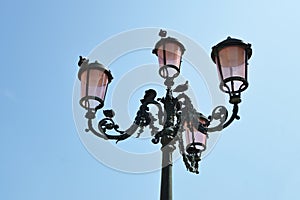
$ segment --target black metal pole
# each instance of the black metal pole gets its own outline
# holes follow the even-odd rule
[[[162,154],[162,164],[161,179],[161,183],[160,200],[172,200],[172,158],[172,154],[175,149],[175,147],[174,145],[169,143],[170,144],[165,145],[161,148]]]
[[[166,117],[166,121],[164,125],[164,128],[161,134],[162,134],[161,140],[162,148],[161,146],[162,156],[162,164],[161,179],[161,183],[160,200],[172,200],[172,164],[173,166],[172,157],[173,151],[175,150],[174,139],[175,131],[178,132],[176,131],[178,130],[174,130],[174,120],[178,106],[178,102],[177,98],[174,98],[172,94],[172,90],[168,87],[166,95],[161,101],[164,105],[165,110],[167,115]]]

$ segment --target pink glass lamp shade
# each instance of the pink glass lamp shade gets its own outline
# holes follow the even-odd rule
[[[185,132],[186,138],[186,149],[187,153],[200,153],[204,151],[205,151],[206,147],[207,138],[208,138],[207,132],[206,127],[207,129],[208,120],[202,115],[201,114],[197,122],[189,122],[191,123],[186,122],[184,125]]]
[[[92,63],[88,63],[88,60],[85,60],[80,66],[80,71],[79,69],[78,77],[81,82],[81,94],[80,105],[86,109],[90,109],[93,110],[102,108],[104,106],[104,102],[108,85],[111,81],[113,77],[112,76],[110,72],[101,64],[96,61],[96,62]]]
[[[184,46],[176,39],[174,38],[169,37],[167,38],[163,38],[159,41],[156,43],[155,47],[152,52],[154,54],[158,57],[159,66],[160,68],[159,72],[161,77],[166,78],[174,78],[178,76],[180,72],[180,68],[181,64],[182,56],[185,50]]]
[[[221,42],[212,48],[211,58],[216,64],[218,71],[220,82],[220,89],[225,92],[231,94],[231,96],[239,95],[243,91],[248,87],[247,74],[247,70],[248,60],[252,54],[251,44],[245,44],[240,40],[228,37],[227,39]]]

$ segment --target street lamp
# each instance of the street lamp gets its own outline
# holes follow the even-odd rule
[[[158,58],[159,66],[160,67],[159,72],[160,76],[164,78],[174,78],[178,76],[180,72],[181,63],[182,59],[182,56],[185,50],[184,46],[176,39],[171,37],[165,37],[166,35],[166,31],[161,30],[159,34],[160,37],[161,35],[161,39],[156,43],[155,47],[152,52],[154,55],[155,53]]]
[[[78,77],[81,82],[81,94],[80,105],[86,109],[92,109],[90,110],[100,109],[104,106],[104,102],[107,89],[109,83],[111,82],[112,78],[111,72],[105,68],[102,64],[98,63],[97,61],[93,63],[87,63],[89,62],[81,57],[80,56],[80,60],[78,64],[80,67],[80,69],[78,73]]]
[[[217,66],[220,80],[220,89],[230,95],[230,103],[238,103],[241,101],[240,96],[241,92],[248,88],[247,73],[247,68],[248,62],[247,62],[250,58],[252,54],[251,44],[245,44],[240,40],[229,37],[227,39],[221,42],[212,48],[211,58]]]
[[[178,146],[187,170],[193,173],[199,174],[199,164],[202,152],[206,150],[206,144],[209,137],[209,133],[221,130],[231,124],[235,119],[239,119],[238,112],[238,105],[241,101],[241,93],[248,87],[247,74],[247,70],[248,60],[252,54],[251,45],[244,43],[240,40],[229,37],[212,48],[211,58],[216,64],[220,81],[220,90],[229,94],[229,101],[233,106],[233,110],[230,118],[228,120],[228,110],[223,106],[218,106],[214,108],[211,115],[207,117],[195,109],[190,98],[185,93],[188,88],[188,82],[177,86],[173,90],[174,83],[174,79],[180,74],[181,68],[182,57],[186,49],[183,44],[176,39],[171,37],[167,37],[167,32],[161,29],[158,35],[162,37],[156,44],[152,52],[158,57],[159,69],[160,76],[165,79],[166,93],[164,97],[160,98],[156,98],[157,94],[155,90],[151,89],[146,90],[144,97],[140,100],[141,105],[131,126],[125,130],[119,130],[119,126],[113,119],[115,114],[113,110],[103,110],[104,118],[98,122],[98,127],[94,128],[92,123],[96,116],[97,111],[103,108],[108,87],[113,78],[111,72],[104,66],[96,61],[91,63],[87,58],[80,57],[78,78],[81,82],[81,94],[80,105],[87,111],[85,116],[87,120],[88,127],[86,130],[103,139],[120,141],[128,138],[134,134],[139,128],[138,138],[146,125],[150,128],[153,137],[151,141],[155,144],[161,143],[162,159],[161,187],[160,200],[172,200],[172,155],[177,145]],[[158,109],[157,119],[149,110],[149,106],[156,106]],[[153,122],[158,120],[159,128]],[[110,135],[111,131],[118,132]],[[172,93],[179,93],[176,96]]]

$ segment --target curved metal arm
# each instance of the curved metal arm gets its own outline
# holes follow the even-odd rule
[[[95,115],[97,111],[88,110],[88,111],[85,116],[88,120],[88,127],[85,131],[87,132],[90,131],[96,136],[106,140],[108,139],[117,140],[117,142],[121,140],[123,140],[129,137],[137,130],[138,126],[139,125],[134,124],[129,128],[125,131],[122,131],[118,130],[119,126],[113,121],[112,117],[114,116],[114,112],[111,110],[104,110],[103,112],[106,117],[107,118],[102,119],[98,124],[99,133],[93,126],[93,119],[95,119]],[[110,135],[106,133],[106,130],[111,130],[113,129],[119,133],[121,135]]]
[[[212,115],[208,117],[209,121],[210,122],[206,125],[208,126],[210,125],[212,121],[219,121],[218,125],[217,125],[213,127],[209,127],[207,128],[207,132],[213,132],[220,131],[230,125],[234,120],[235,119],[239,120],[240,118],[238,115],[238,102],[234,104],[233,105],[233,109],[232,114],[228,121],[226,123],[226,121],[228,117],[228,113],[227,109],[223,106],[218,106],[212,111]],[[177,96],[178,99],[183,98],[186,109],[182,109],[187,111],[184,112],[188,115],[185,117],[189,117],[190,114],[197,113],[197,112],[193,106],[190,99],[186,94],[182,93]]]
[[[207,132],[211,132],[220,131],[230,125],[234,120],[235,119],[239,120],[240,118],[238,115],[238,103],[237,103],[233,105],[233,109],[232,114],[228,121],[226,123],[226,121],[228,117],[228,113],[227,109],[223,106],[219,106],[214,109],[211,116],[209,116],[210,122],[215,121],[213,120],[218,120],[219,122],[218,126],[212,127],[207,128]]]
[[[115,124],[113,120],[109,118],[105,118],[99,122],[98,127],[100,132],[96,131],[93,126],[92,119],[88,119],[88,129],[86,129],[86,131],[90,131],[96,136],[106,140],[109,139],[113,140],[117,140],[116,142],[127,139],[129,137],[137,130],[139,126],[135,124],[132,124],[127,130],[123,131],[119,131],[118,129],[118,125]],[[106,133],[106,129],[115,129],[121,135],[110,135]],[[108,121],[111,123],[107,124],[107,122]]]
[[[106,140],[117,140],[117,142],[128,138],[136,132],[139,127],[140,130],[137,136],[138,138],[143,131],[143,127],[147,126],[149,125],[152,131],[152,134],[155,135],[158,129],[154,125],[154,118],[149,111],[148,104],[153,104],[157,106],[159,110],[158,116],[162,116],[163,112],[161,106],[158,102],[154,100],[156,93],[154,90],[147,90],[144,97],[141,101],[142,104],[139,109],[135,118],[134,122],[127,130],[123,131],[119,130],[119,125],[116,124],[112,118],[113,118],[115,114],[113,110],[105,110],[103,111],[105,118],[99,121],[98,126],[98,131],[94,128],[92,122],[95,117],[97,110],[93,111],[89,109],[85,116],[88,120],[88,129],[86,129],[87,132],[90,131],[96,136]],[[113,130],[119,134],[110,135],[106,132],[112,130]],[[163,117],[159,117],[161,122]]]
[[[238,111],[239,107],[238,109],[238,104],[234,104],[232,114],[229,120],[223,125],[223,129],[225,128],[233,122],[235,118],[236,119],[239,120],[240,118],[240,116],[238,116]]]

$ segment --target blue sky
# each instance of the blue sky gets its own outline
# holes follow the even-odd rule
[[[297,83],[299,79],[298,54],[300,27],[299,3],[295,0],[276,1],[240,1],[236,0],[216,1],[126,1],[77,1],[9,1],[1,2],[1,47],[2,75],[0,87],[1,130],[0,141],[0,198],[9,200],[62,199],[142,199],[149,200],[158,199],[159,193],[160,172],[133,174],[116,171],[100,163],[90,155],[81,142],[73,119],[72,102],[73,84],[77,77],[77,63],[79,55],[88,55],[94,47],[111,36],[130,29],[148,27],[161,27],[178,31],[198,42],[209,55],[211,46],[231,35],[252,43],[254,53],[250,61],[249,74],[250,87],[243,95],[243,101],[241,105],[240,120],[224,131],[213,151],[201,163],[201,172],[199,176],[187,173],[181,161],[175,163],[173,173],[173,195],[175,200],[186,199],[271,199],[277,200],[298,198],[300,154],[298,146],[300,142],[297,125],[299,109],[298,105],[299,91]]]

